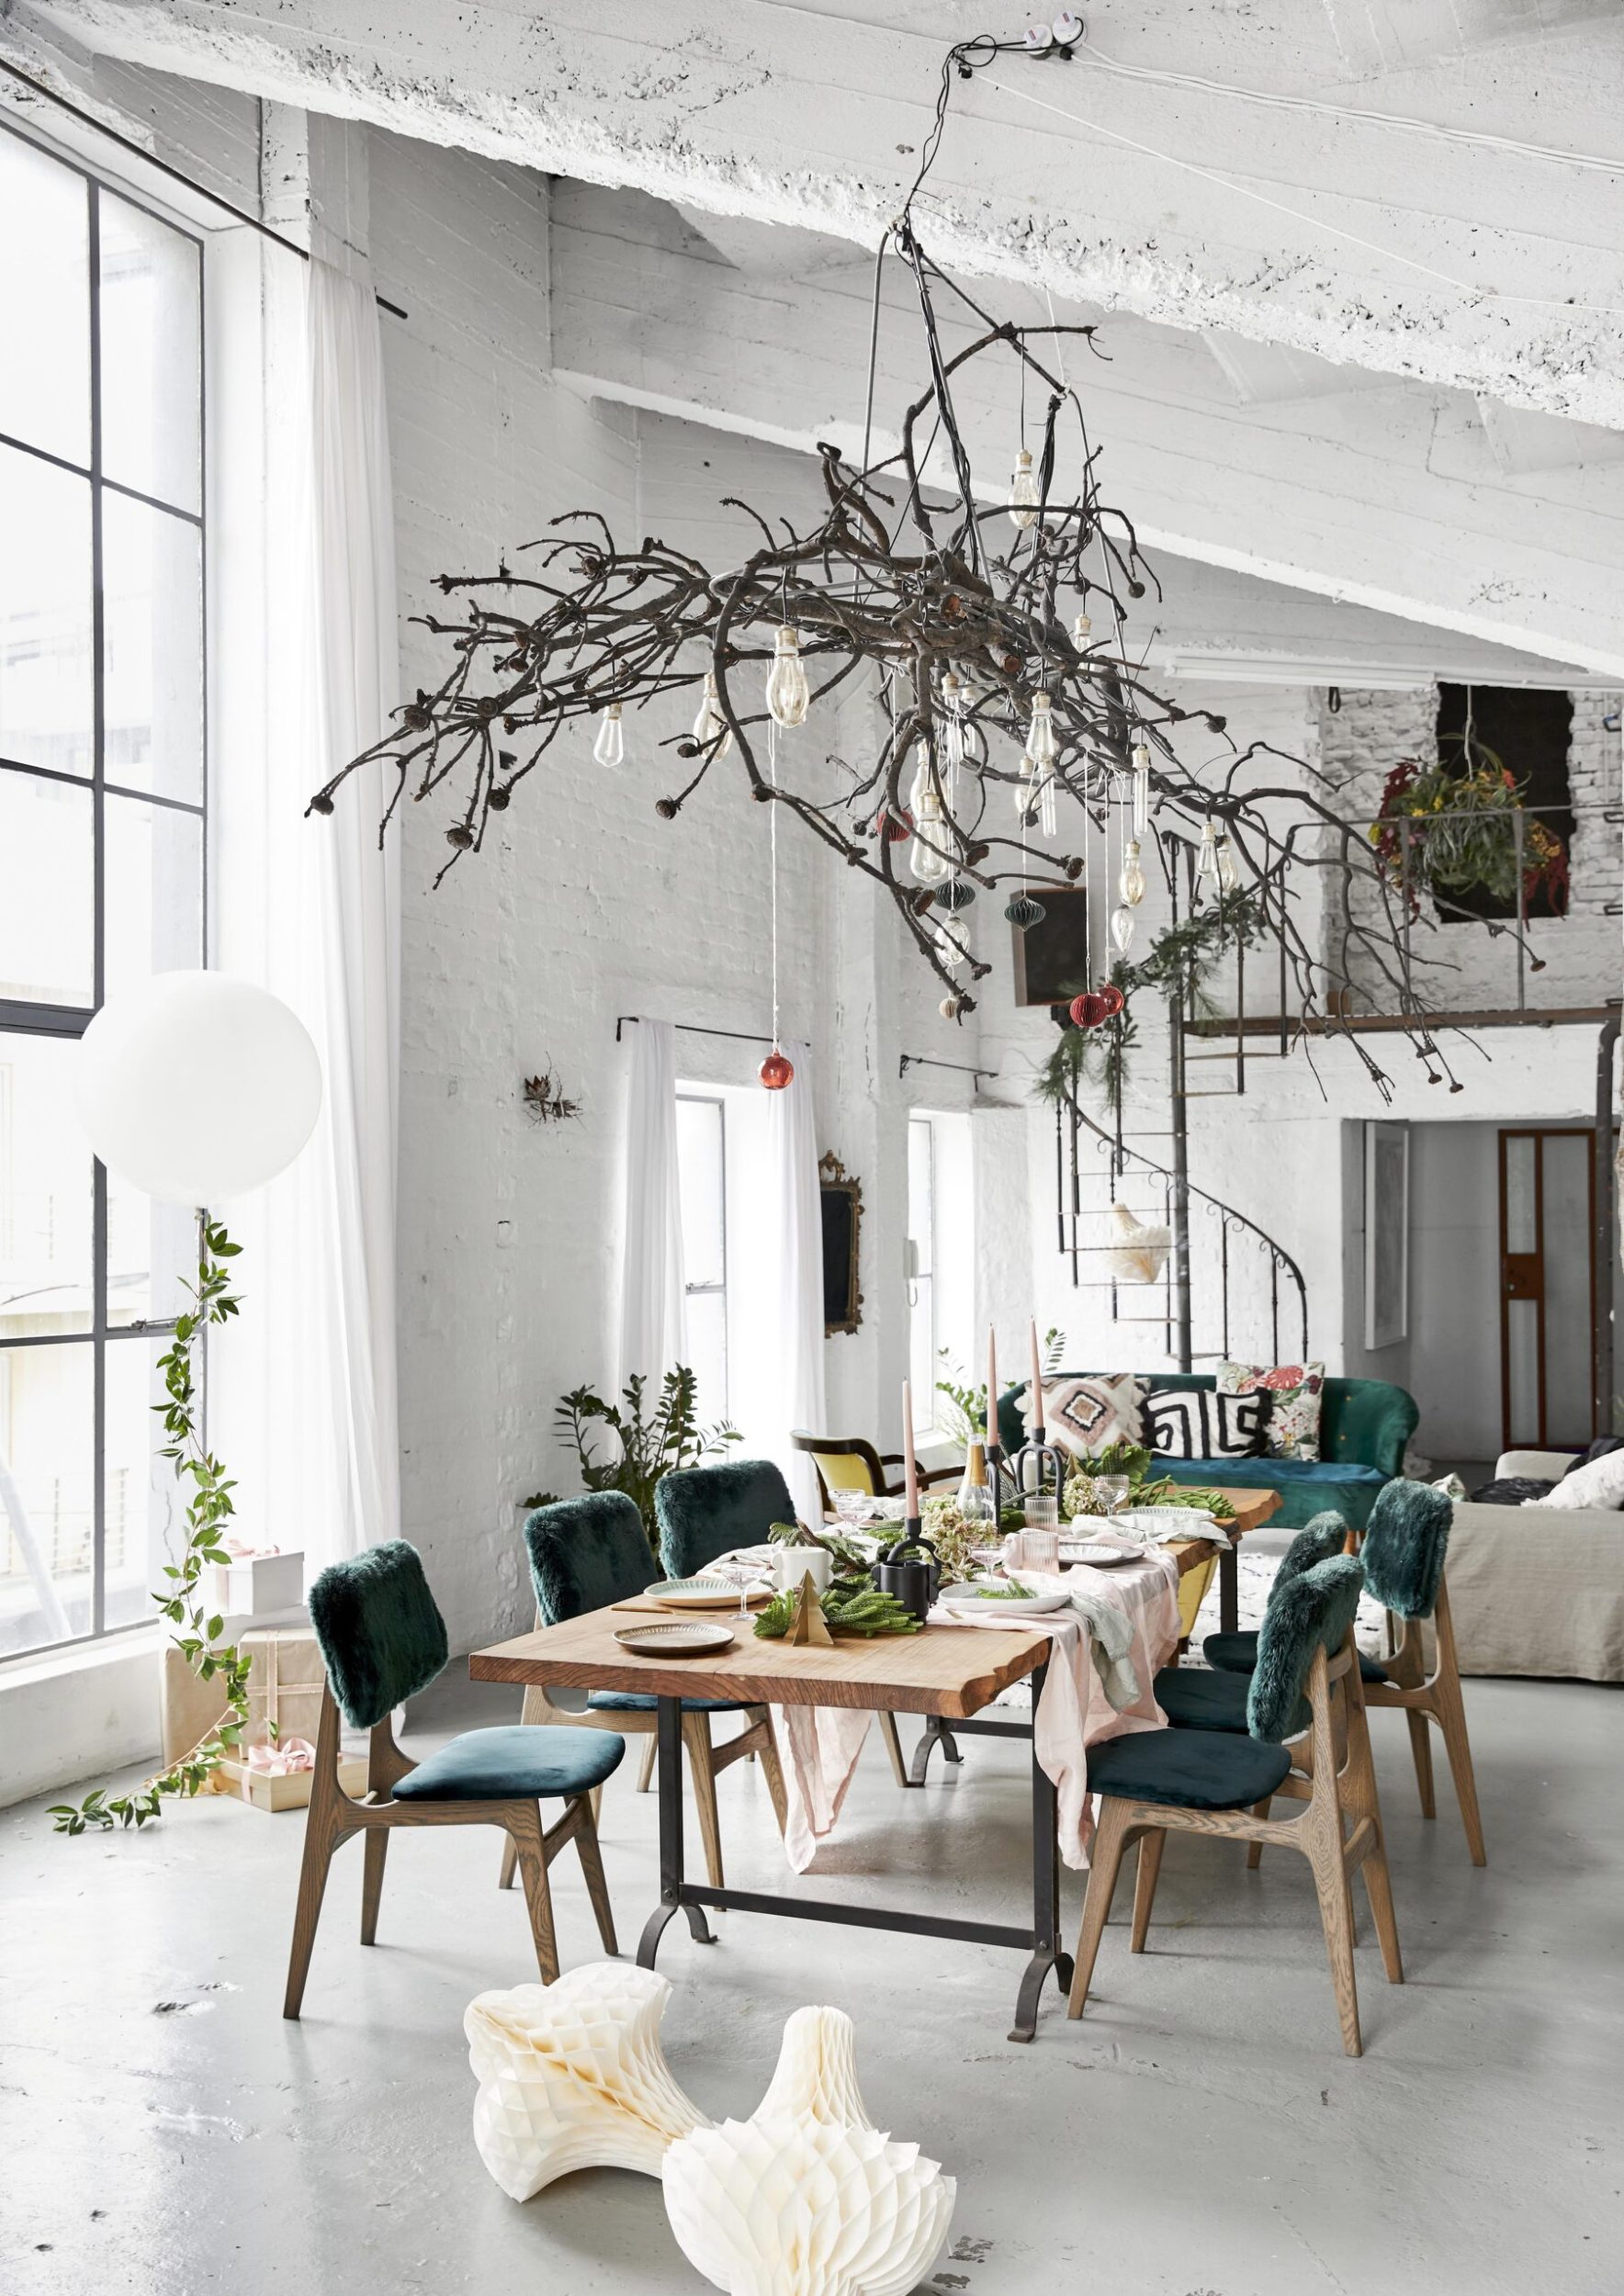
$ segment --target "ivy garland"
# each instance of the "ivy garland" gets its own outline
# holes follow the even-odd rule
[[[202,1440],[192,1352],[199,1334],[237,1315],[239,1306],[225,1263],[241,1253],[221,1223],[202,1221],[197,1286],[182,1286],[193,1304],[176,1319],[172,1347],[160,1360],[168,1400],[152,1407],[162,1415],[166,1438],[160,1454],[173,1461],[176,1480],[190,1484],[186,1544],[180,1562],[163,1567],[169,1586],[153,1594],[162,1616],[177,1629],[174,1641],[201,1681],[220,1680],[229,1710],[226,1719],[176,1763],[128,1794],[108,1798],[104,1788],[94,1791],[81,1805],[54,1805],[50,1811],[57,1832],[71,1834],[141,1825],[160,1816],[164,1796],[195,1796],[240,1742],[247,1722],[250,1662],[235,1646],[219,1646],[224,1618],[206,1614],[197,1591],[204,1567],[231,1561],[220,1541],[233,1510],[233,1482]]]

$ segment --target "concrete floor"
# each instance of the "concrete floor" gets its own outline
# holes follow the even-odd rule
[[[1358,1964],[1368,2055],[1343,2059],[1305,1865],[1282,1853],[1248,1876],[1233,1849],[1176,1838],[1167,1852],[1151,1955],[1131,1962],[1120,1922],[1108,1933],[1088,2018],[1070,2025],[1052,1993],[1032,2047],[1005,2040],[1019,1964],[1007,1953],[734,1914],[708,1950],[672,1927],[660,1960],[675,1988],[664,2031],[675,2076],[716,2117],[748,2114],[771,2073],[784,2018],[804,2001],[836,2002],[855,2017],[863,2085],[874,2119],[942,2160],[960,2180],[953,2250],[931,2287],[988,2296],[1096,2287],[1115,2296],[1317,2296],[1320,2290],[1587,2296],[1617,2291],[1621,2254],[1618,1908],[1624,1897],[1624,1805],[1618,1792],[1618,1692],[1578,1685],[1484,1681],[1468,1692],[1492,1864],[1472,1870],[1445,1785],[1437,1824],[1422,1825],[1399,1717],[1373,1716],[1408,1984],[1387,1988],[1365,1921]],[[542,2289],[564,2296],[676,2296],[702,2286],[670,2240],[656,2184],[618,2171],[577,2176],[520,2208],[498,2192],[473,2152],[461,2011],[478,1989],[533,1978],[521,1898],[496,1892],[497,1836],[434,1830],[395,1838],[377,1949],[356,1943],[360,1851],[340,1853],[300,2026],[278,2016],[301,1824],[216,1800],[183,1809],[141,1835],[55,1840],[36,1805],[0,1820],[4,2053],[0,2065],[0,2284],[15,2296],[296,2291],[304,2296]],[[1018,1750],[968,1739],[964,1767],[901,1795],[873,1737],[836,1838],[807,1886],[1004,1919],[1019,1913],[1027,1872],[1026,1802]],[[654,1801],[636,1796],[626,1765],[606,1795],[603,1839],[625,1950],[655,1897]],[[721,1786],[732,1881],[773,1889],[786,1880],[759,1772],[747,1764]],[[448,1679],[413,1716],[412,1747],[474,1722],[512,1718],[514,1698]],[[567,1852],[554,1881],[566,1964],[598,1953],[577,1870]],[[1081,1894],[1066,1877],[1068,1930]]]

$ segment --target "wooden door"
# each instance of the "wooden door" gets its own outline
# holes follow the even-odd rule
[[[1585,1446],[1595,1435],[1596,1326],[1594,1135],[1587,1128],[1503,1128],[1499,1134],[1499,1218],[1503,1447],[1573,1449]]]

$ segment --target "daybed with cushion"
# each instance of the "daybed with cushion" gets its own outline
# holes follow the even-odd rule
[[[1500,1504],[1459,1500],[1455,1505],[1449,1561],[1449,1582],[1459,1664],[1464,1673],[1624,1681],[1624,1508],[1599,1505]],[[1573,1453],[1506,1453],[1498,1463],[1495,1479],[1560,1480],[1574,1466]]]
[[[1325,1378],[1321,1402],[1318,1460],[1271,1457],[1184,1458],[1155,1455],[1154,1471],[1179,1483],[1217,1487],[1276,1489],[1283,1503],[1273,1523],[1282,1528],[1301,1528],[1323,1510],[1334,1509],[1354,1527],[1364,1528],[1378,1493],[1386,1482],[1402,1473],[1406,1446],[1419,1421],[1414,1398],[1396,1385],[1369,1379]],[[1153,1394],[1215,1389],[1215,1374],[1135,1374],[1142,1388]],[[1054,1383],[1077,1375],[1058,1372]]]

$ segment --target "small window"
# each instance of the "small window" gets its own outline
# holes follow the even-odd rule
[[[1572,698],[1563,692],[1445,683],[1439,687],[1438,737],[1439,764],[1456,781],[1508,773],[1521,793],[1522,913],[1531,918],[1560,917],[1567,913],[1568,856],[1574,827],[1568,765],[1572,722]],[[1518,914],[1515,822],[1510,819],[1489,826],[1483,881],[1435,884],[1439,917],[1444,923],[1514,917]],[[1467,830],[1476,825],[1460,820],[1453,827]]]
[[[928,1116],[916,1115],[909,1118],[908,1136],[908,1265],[909,1326],[909,1377],[915,1401],[916,1427],[931,1422],[938,1367],[935,1280],[935,1161],[931,1121]]]
[[[695,1374],[697,1412],[703,1424],[718,1423],[728,1417],[726,1110],[722,1097],[679,1090],[676,1098],[679,1198],[683,1252],[685,1361]]]

